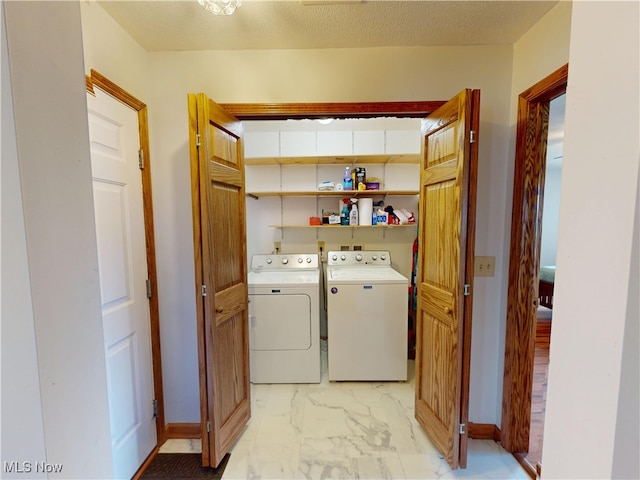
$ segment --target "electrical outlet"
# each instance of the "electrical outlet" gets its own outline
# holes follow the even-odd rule
[[[274,242],[274,250],[276,254],[280,253],[281,251],[281,242]]]
[[[474,262],[474,272],[475,276],[486,276],[491,277],[495,276],[495,257],[491,256],[476,256]]]
[[[353,248],[354,251],[362,251],[363,249],[361,245],[354,245]]]
[[[349,251],[350,249],[351,248],[347,245],[342,245],[340,248],[341,251]]]
[[[324,251],[325,247],[325,242],[320,240],[317,242],[318,250],[319,251]]]

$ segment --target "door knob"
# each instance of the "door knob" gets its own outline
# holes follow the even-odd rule
[[[451,307],[444,307],[444,313],[448,315],[452,314],[453,311]]]
[[[224,312],[224,308],[222,307],[216,307],[216,310],[215,308],[216,313],[222,313]]]

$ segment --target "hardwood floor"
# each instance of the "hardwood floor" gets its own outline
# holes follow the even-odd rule
[[[533,389],[532,396],[529,450],[526,456],[526,460],[536,469],[541,460],[546,397],[549,359],[549,345],[551,329],[551,318],[538,318],[538,322],[536,328],[536,337],[534,361]]]

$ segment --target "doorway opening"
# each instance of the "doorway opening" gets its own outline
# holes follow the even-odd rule
[[[535,389],[536,401],[544,400],[544,395],[534,387],[534,381],[540,380],[542,385],[546,384],[546,374],[541,377],[540,371],[546,372],[546,367],[540,365],[544,354],[538,356],[538,378],[534,373],[536,361],[536,336],[540,304],[552,311],[553,299],[553,277],[545,280],[541,277],[545,267],[556,265],[546,256],[541,258],[543,239],[543,213],[547,164],[552,167],[557,159],[548,159],[547,152],[552,150],[549,136],[550,128],[550,107],[554,100],[562,98],[566,92],[569,65],[565,65],[521,94],[519,98],[514,181],[513,205],[505,350],[505,363],[502,418],[502,443],[505,449],[512,452],[533,478],[540,472],[539,458],[534,466],[527,460],[532,432],[532,404]],[[536,418],[536,432],[538,424],[543,422]],[[536,403],[535,408],[540,411],[540,405]],[[551,221],[553,216],[549,213],[547,217]],[[554,265],[543,265],[549,261]],[[542,432],[540,428],[539,435],[541,441]],[[552,222],[546,229],[551,230]]]

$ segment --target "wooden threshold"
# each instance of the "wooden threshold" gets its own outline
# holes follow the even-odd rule
[[[201,439],[201,427],[200,423],[171,423],[166,425],[166,429],[165,430],[167,439]]]

